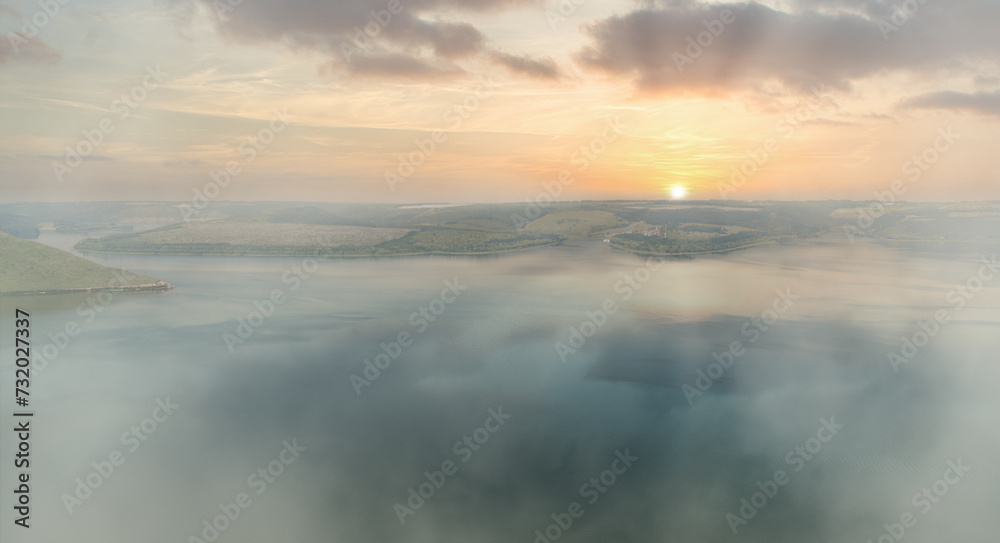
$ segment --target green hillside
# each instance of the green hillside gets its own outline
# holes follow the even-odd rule
[[[730,251],[762,244],[779,243],[831,234],[852,240],[860,238],[890,243],[994,243],[1000,241],[1000,204],[988,202],[948,204],[920,203],[885,205],[880,202],[824,201],[814,202],[654,201],[584,201],[566,202],[430,206],[379,204],[325,204],[280,206],[272,202],[226,208],[240,215],[218,220],[179,222],[156,229],[84,239],[75,248],[83,253],[290,256],[372,256],[428,254],[473,254],[494,253],[538,247],[584,238],[605,240],[613,247],[645,254],[688,255]],[[9,209],[23,216],[37,216],[51,212],[25,204]],[[130,213],[139,215],[142,207],[138,203]]]
[[[598,232],[617,227],[626,226],[628,222],[607,211],[585,210],[578,211],[564,211],[549,213],[529,223],[523,230],[530,232],[555,234],[574,238],[590,236]]]
[[[100,265],[63,251],[35,242],[0,233],[0,294],[30,293],[35,294],[86,290],[123,291],[164,290],[172,287],[168,284],[154,278]]]

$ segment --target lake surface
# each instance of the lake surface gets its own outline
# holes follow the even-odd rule
[[[0,539],[14,542],[519,542],[890,542],[991,541],[1000,533],[1000,280],[973,280],[993,253],[940,256],[830,238],[701,258],[654,262],[590,241],[490,257],[421,257],[309,261],[299,258],[108,256],[93,260],[165,280],[177,287],[163,294],[4,298],[1,319],[4,427],[13,427],[13,305],[29,310],[35,359],[31,385],[32,529],[12,526],[14,471],[3,466]],[[44,233],[39,241],[68,249],[76,239]],[[16,445],[8,428],[2,435],[2,457],[12,459]],[[75,338],[59,335],[72,322],[81,330]]]

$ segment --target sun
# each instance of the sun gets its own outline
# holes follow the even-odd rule
[[[684,186],[672,186],[670,190],[671,199],[682,199],[686,196],[687,190]]]

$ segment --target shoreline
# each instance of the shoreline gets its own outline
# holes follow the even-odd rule
[[[53,294],[66,294],[98,292],[121,293],[148,292],[163,292],[174,288],[176,286],[165,281],[160,280],[153,283],[148,283],[137,285],[133,285],[110,287],[84,287],[68,289],[43,289],[24,291],[20,291],[0,292],[0,296],[31,296]]]
[[[755,247],[776,244],[781,244],[779,241],[769,240],[771,241],[760,242],[737,247],[697,252],[669,253],[659,253],[644,251],[640,251],[621,246],[613,242],[607,243],[617,249],[637,254],[656,256],[692,256],[725,253]]]
[[[264,257],[291,258],[306,257],[331,259],[336,258],[377,258],[415,256],[431,256],[435,255],[450,256],[482,256],[509,253],[559,245],[569,240],[555,242],[519,248],[480,252],[461,252],[433,251],[410,253],[378,254],[330,254],[324,255],[313,253],[291,254],[257,253],[195,253],[131,252],[97,251],[82,251],[75,249],[82,254],[109,255],[163,256],[190,256],[237,257]]]
[[[84,251],[76,250],[82,254],[109,255],[160,256],[184,256],[241,257],[264,257],[287,258],[307,257],[332,259],[337,258],[375,258],[421,256],[483,256],[509,253],[554,246],[563,244],[567,242],[583,240],[599,241],[603,238],[576,238],[527,247],[481,252],[466,252],[432,251],[409,253],[381,254],[345,254],[323,255],[314,253],[286,254],[264,253],[203,253],[161,252],[127,252],[105,251]],[[697,252],[669,253],[660,253],[641,251],[621,246],[613,242],[607,243],[610,247],[635,254],[661,256],[691,256],[724,253],[754,247],[781,243],[780,241],[770,240],[736,247]]]

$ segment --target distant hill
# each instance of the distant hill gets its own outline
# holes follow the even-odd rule
[[[88,238],[77,243],[76,249],[86,253],[95,252],[151,254],[224,255],[283,255],[287,256],[316,254],[317,247],[331,250],[335,248],[346,254],[368,254],[375,246],[405,236],[410,230],[398,228],[379,228],[343,225],[233,220],[222,220],[169,226],[134,234],[114,235],[98,239]]]
[[[29,217],[0,213],[0,231],[20,238],[29,239],[37,238],[39,235],[38,222]]]
[[[570,202],[528,201],[514,204],[478,204],[447,206],[405,206],[386,204],[335,204],[225,203],[228,218],[175,223],[161,228],[80,240],[75,249],[87,253],[286,256],[378,256],[432,254],[488,254],[539,247],[582,238],[606,240],[612,247],[652,255],[696,255],[833,234],[852,240],[863,238],[880,242],[920,244],[931,250],[960,242],[963,251],[978,243],[1000,243],[1000,206],[997,202],[884,204],[870,201],[763,202],[717,201],[586,201]],[[101,208],[116,216],[141,216],[167,204],[136,203],[131,206],[103,204]],[[8,212],[24,215],[42,211],[28,204],[9,205]],[[97,218],[95,210],[87,210],[88,218]]]
[[[172,285],[154,278],[100,265],[85,259],[40,243],[0,233],[0,294],[38,294],[83,291],[153,291],[170,289]]]

